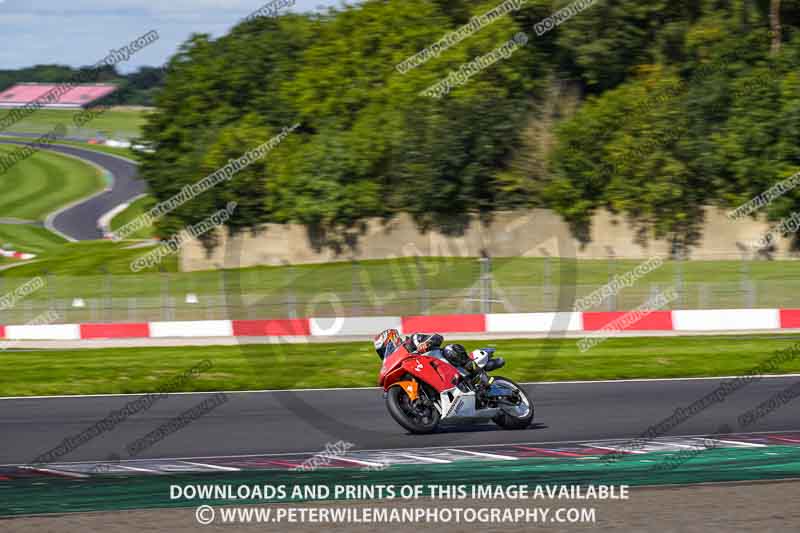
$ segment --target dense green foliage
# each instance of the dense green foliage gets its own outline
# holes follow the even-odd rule
[[[796,68],[800,54],[800,42],[794,27],[784,25],[786,41],[778,54],[770,55],[769,25],[763,12],[750,2],[729,2],[722,10],[717,2],[713,9],[675,25],[665,24],[653,41],[650,58],[644,58],[618,86],[589,98],[574,116],[560,124],[557,132],[559,143],[552,158],[552,173],[542,193],[547,204],[561,211],[578,229],[584,228],[593,210],[602,206],[624,214],[642,228],[642,235],[671,236],[675,252],[696,240],[705,205],[734,206],[766,190],[772,184],[800,171],[800,113],[800,81]],[[769,207],[772,218],[788,215],[800,199],[800,192],[795,191]],[[785,4],[784,11],[798,13],[799,2]]]
[[[681,0],[673,1],[601,0],[539,37],[535,25],[569,2],[533,0],[403,75],[394,66],[500,2],[457,0],[368,1],[316,15],[288,15],[244,22],[219,39],[194,34],[171,60],[164,89],[156,96],[157,112],[150,116],[142,137],[156,149],[144,159],[143,172],[158,200],[164,200],[295,123],[301,126],[265,158],[158,221],[165,235],[197,221],[235,199],[240,205],[229,225],[237,231],[264,222],[305,223],[320,243],[338,246],[353,240],[365,218],[410,212],[421,226],[458,231],[468,211],[490,216],[494,210],[535,205],[557,209],[583,237],[593,210],[604,208],[624,214],[641,229],[641,236],[671,237],[677,251],[696,240],[705,205],[733,206],[800,169],[800,81],[795,69],[800,52],[800,0],[781,2],[782,47],[771,52],[769,0]],[[473,59],[496,49],[521,30],[529,36],[527,45],[480,72],[439,100],[419,93]],[[769,212],[774,218],[787,214],[800,199],[799,190],[774,203]]]

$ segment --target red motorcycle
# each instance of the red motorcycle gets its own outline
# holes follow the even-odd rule
[[[409,431],[418,434],[433,432],[442,421],[472,422],[490,419],[503,429],[522,429],[529,426],[534,416],[533,404],[521,387],[508,378],[489,376],[487,372],[502,367],[504,362],[501,358],[493,359],[494,349],[474,350],[471,355],[476,371],[468,373],[460,370],[445,360],[425,354],[411,353],[405,344],[400,344],[384,355],[378,383],[385,391],[384,395],[389,412],[396,422]]]

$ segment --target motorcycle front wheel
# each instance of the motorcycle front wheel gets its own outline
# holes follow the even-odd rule
[[[417,434],[432,433],[438,425],[441,416],[435,407],[431,406],[426,407],[419,402],[413,403],[405,391],[400,386],[392,386],[387,393],[386,402],[389,412],[396,422],[412,433]]]
[[[506,389],[510,392],[508,399],[497,400],[502,412],[492,419],[497,425],[504,429],[525,429],[531,424],[534,414],[534,409],[532,403],[523,389],[510,379],[498,376],[494,378],[492,386],[497,386]]]

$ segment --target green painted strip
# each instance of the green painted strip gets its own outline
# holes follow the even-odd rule
[[[205,484],[237,485],[287,485],[289,492],[293,486],[325,485],[332,488],[336,485],[419,484],[557,485],[620,484],[632,485],[686,484],[710,482],[767,480],[800,477],[800,446],[769,446],[762,448],[725,448],[704,450],[674,468],[657,469],[658,465],[668,465],[669,459],[686,458],[678,452],[660,452],[625,457],[611,464],[601,457],[577,459],[545,458],[523,458],[516,461],[475,461],[468,464],[416,465],[393,466],[381,471],[367,471],[356,469],[324,469],[302,473],[285,470],[246,471],[214,474],[185,474],[162,476],[99,476],[81,480],[48,478],[24,479],[0,482],[0,516],[152,508],[193,507],[204,504],[264,503],[277,500],[243,500],[235,501],[170,499],[169,485]],[[298,497],[292,501],[305,501]]]

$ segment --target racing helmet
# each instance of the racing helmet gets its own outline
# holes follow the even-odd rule
[[[465,366],[469,361],[469,357],[464,346],[460,344],[447,344],[443,350],[443,354],[447,361],[456,366]]]
[[[397,329],[388,329],[383,331],[374,337],[373,341],[375,349],[380,358],[383,359],[390,354],[402,343],[402,339]]]

